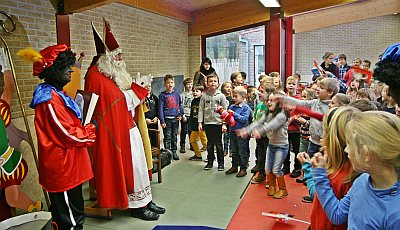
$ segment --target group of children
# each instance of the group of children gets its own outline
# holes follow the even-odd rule
[[[160,96],[158,109],[160,122],[164,130],[164,146],[171,149],[175,161],[180,158],[176,155],[178,120],[181,123],[181,152],[185,152],[185,139],[188,132],[191,146],[195,154],[188,160],[202,160],[201,151],[197,144],[198,138],[207,149],[207,156],[205,170],[211,170],[216,157],[219,171],[224,171],[224,158],[228,153],[232,158],[231,167],[225,171],[226,175],[236,174],[236,178],[246,176],[250,153],[249,142],[250,138],[256,138],[255,165],[250,172],[255,173],[250,182],[256,184],[266,181],[269,196],[280,200],[288,195],[284,175],[289,173],[297,182],[306,184],[310,195],[302,197],[304,202],[314,202],[311,217],[311,229],[355,228],[359,226],[367,226],[373,228],[395,229],[393,223],[399,224],[399,218],[395,213],[399,211],[399,178],[400,150],[393,138],[400,138],[400,121],[396,115],[396,103],[389,93],[389,87],[366,76],[353,76],[350,80],[348,94],[338,93],[341,89],[341,79],[325,76],[318,78],[308,88],[299,87],[300,76],[297,74],[286,79],[285,92],[279,73],[274,72],[269,75],[261,75],[259,89],[244,84],[245,73],[236,72],[231,75],[231,81],[220,84],[218,76],[213,72],[204,78],[204,84],[193,86],[191,79],[184,79],[185,92],[180,95],[173,90],[174,83],[172,76],[168,75],[164,78],[166,90]],[[385,211],[377,216],[368,215],[366,220],[354,214],[360,209],[364,213],[368,204],[357,198],[362,193],[373,207],[380,210],[385,206]],[[294,170],[290,173],[290,155],[292,151],[295,155]],[[219,106],[223,108],[226,116],[222,116],[216,111]],[[358,87],[355,96],[351,95],[354,83]],[[391,210],[387,205],[391,202],[397,205]]]

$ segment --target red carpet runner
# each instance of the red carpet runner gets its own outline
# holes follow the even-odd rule
[[[229,230],[240,230],[247,229],[256,230],[260,229],[264,230],[269,229],[277,230],[306,229],[308,228],[308,224],[297,222],[292,220],[287,223],[281,223],[272,218],[266,217],[261,215],[262,212],[276,211],[284,213],[288,213],[294,215],[294,218],[309,222],[310,212],[311,214],[312,203],[304,203],[300,200],[302,196],[309,195],[306,186],[295,182],[295,179],[285,176],[286,183],[289,195],[282,199],[275,199],[267,195],[267,190],[265,187],[265,182],[261,184],[251,184],[241,202],[227,228]]]

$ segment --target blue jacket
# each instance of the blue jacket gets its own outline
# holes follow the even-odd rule
[[[235,126],[232,127],[232,131],[235,130],[237,130],[246,127],[249,123],[249,118],[251,113],[251,109],[250,108],[246,103],[242,102],[242,103],[238,105],[234,104],[230,105],[228,108],[235,112],[234,113],[233,115],[236,122]]]

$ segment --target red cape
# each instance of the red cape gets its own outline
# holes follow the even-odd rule
[[[133,193],[133,184],[134,180],[130,141],[129,129],[132,125],[132,114],[128,111],[125,96],[113,81],[101,73],[96,66],[91,66],[87,72],[85,82],[85,90],[99,95],[99,99],[96,106],[93,119],[97,121],[98,127],[96,134],[97,137],[92,150],[95,186],[97,191],[97,200],[100,207],[105,208],[111,208],[124,209],[128,208],[128,193]]]

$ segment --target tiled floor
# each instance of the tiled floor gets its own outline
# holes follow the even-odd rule
[[[166,208],[167,212],[157,221],[149,222],[130,217],[128,211],[113,211],[113,220],[109,220],[90,218],[86,218],[85,229],[137,229],[144,230],[151,229],[157,225],[184,225],[207,226],[221,228],[225,229],[231,219],[241,200],[241,197],[247,187],[251,178],[250,168],[254,166],[254,159],[250,160],[250,165],[247,176],[242,178],[236,178],[235,175],[225,175],[224,172],[219,172],[215,166],[212,170],[208,171],[203,170],[205,163],[197,161],[189,161],[188,158],[193,155],[193,151],[187,150],[185,154],[179,154],[180,161],[174,161],[168,166],[162,170],[163,180],[161,184],[157,183],[156,174],[152,183],[153,201],[159,205]],[[231,158],[225,156],[225,169],[227,170],[231,165]],[[255,141],[251,141],[252,156],[254,157]],[[207,154],[203,152],[203,159]]]

